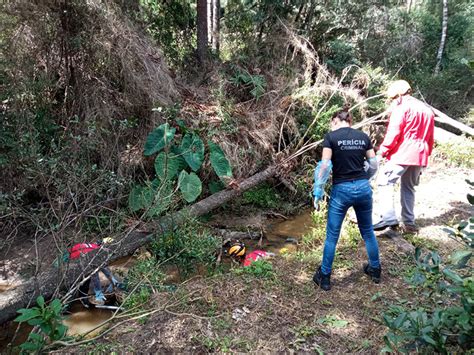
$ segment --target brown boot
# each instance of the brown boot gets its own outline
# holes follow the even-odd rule
[[[404,234],[417,234],[419,231],[419,227],[414,224],[403,224],[400,229],[400,231]]]

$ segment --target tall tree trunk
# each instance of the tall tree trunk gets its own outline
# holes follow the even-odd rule
[[[213,43],[213,0],[207,0],[207,29],[208,41],[208,45]]]
[[[303,12],[305,6],[305,2],[302,2],[298,10],[298,12],[295,18],[294,22],[296,27],[298,27],[298,23],[300,19],[301,15]]]
[[[197,52],[198,58],[202,65],[206,61],[207,57],[208,47],[208,31],[207,6],[208,0],[197,0]]]
[[[215,52],[217,56],[219,55],[220,41],[220,0],[212,0],[213,4],[212,21],[212,48]]]
[[[437,61],[434,73],[435,76],[439,74],[440,69],[441,65],[442,55],[444,50],[447,32],[448,10],[448,0],[443,0],[443,9],[442,28],[442,32],[441,37],[440,44],[437,55]]]
[[[314,13],[315,5],[313,0],[311,0],[308,10],[305,17],[304,23],[302,27],[303,30],[309,30],[309,27],[313,18]]]
[[[412,2],[414,1],[410,0],[407,0],[407,12],[410,12],[412,7]]]

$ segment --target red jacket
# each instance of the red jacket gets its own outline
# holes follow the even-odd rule
[[[384,140],[380,148],[382,155],[395,164],[402,165],[427,166],[428,162],[428,158],[432,152],[434,141],[434,113],[430,108],[420,101],[411,96],[406,95],[394,100],[392,106],[391,115]]]
[[[75,245],[71,248],[68,251],[71,259],[75,259],[79,258],[82,254],[85,254],[93,250],[100,248],[100,245],[93,243],[80,243]]]

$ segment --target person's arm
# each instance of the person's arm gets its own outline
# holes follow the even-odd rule
[[[374,149],[370,149],[366,151],[367,171],[369,179],[371,179],[376,173],[378,169],[379,164]]]
[[[382,157],[387,157],[393,149],[397,146],[402,134],[404,123],[404,119],[405,111],[401,106],[397,106],[397,107],[393,109],[390,117],[386,135],[380,147],[380,150]]]
[[[324,187],[328,180],[332,169],[332,164],[331,160],[332,154],[332,149],[328,148],[323,148],[323,152],[321,161],[318,164],[315,170],[314,175],[314,186],[313,190],[314,202],[314,207],[317,208],[319,202],[324,195]]]

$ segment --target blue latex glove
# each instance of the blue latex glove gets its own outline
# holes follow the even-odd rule
[[[100,290],[96,291],[95,292],[95,298],[100,301],[105,301],[106,299],[106,298],[102,291]]]
[[[324,194],[324,187],[328,180],[332,169],[332,162],[329,160],[321,160],[318,164],[314,172],[314,184],[313,189],[314,203],[315,209],[318,202],[323,198]]]

